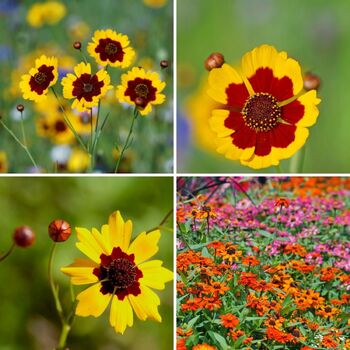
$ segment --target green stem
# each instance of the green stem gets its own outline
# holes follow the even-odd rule
[[[301,173],[303,170],[304,163],[306,150],[306,146],[303,146],[292,158],[290,164],[290,173]]]
[[[24,122],[23,117],[23,113],[22,111],[20,112],[21,116],[21,128],[22,134],[23,144],[27,147],[26,137],[25,135]]]
[[[119,168],[120,163],[123,157],[125,151],[128,147],[130,138],[133,131],[134,123],[138,116],[138,111],[136,107],[135,106],[134,113],[134,114],[130,128],[126,141],[123,147],[120,155],[117,162],[114,172],[117,173]]]
[[[66,124],[72,132],[74,135],[76,139],[85,151],[88,152],[87,148],[83,141],[74,128],[66,114],[65,110],[60,101],[53,86],[52,85],[51,89],[56,99],[63,114],[63,117]]]
[[[159,225],[156,226],[152,228],[145,232],[147,233],[151,232],[157,229],[160,229],[161,227],[165,229],[165,227],[163,225],[168,219],[173,212],[173,209],[170,209],[170,210],[165,216],[159,224]]]
[[[64,324],[63,326],[62,324],[62,328],[60,336],[59,341],[57,348],[57,350],[64,350],[66,347],[67,338],[71,329],[71,326],[68,324]]]
[[[13,243],[10,248],[4,255],[0,256],[0,262],[4,260],[11,254],[15,247],[15,243]]]
[[[20,146],[24,149],[32,163],[35,168],[38,169],[38,167],[27,146],[22,143],[18,138],[12,131],[11,129],[7,127],[5,123],[0,119],[0,122],[1,124],[5,129],[13,138]]]

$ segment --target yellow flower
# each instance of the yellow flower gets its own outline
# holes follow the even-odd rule
[[[86,152],[79,148],[74,148],[71,154],[67,164],[67,168],[68,172],[73,173],[81,173],[85,172],[88,168],[90,164],[90,156]]]
[[[36,102],[39,102],[46,98],[49,87],[53,86],[56,82],[58,77],[57,64],[57,58],[53,57],[49,57],[42,55],[41,57],[35,60],[35,68],[31,68],[29,71],[29,74],[26,74],[21,77],[21,81],[19,85],[23,95],[24,99],[32,100]]]
[[[59,22],[66,14],[66,9],[65,5],[60,2],[56,1],[49,1],[41,3],[34,3],[28,11],[27,16],[27,21],[30,26],[37,28],[41,27],[46,24],[53,25]]]
[[[92,286],[80,293],[77,297],[78,302],[76,310],[76,314],[80,316],[100,316],[111,302],[110,323],[116,332],[123,334],[127,326],[131,327],[133,323],[133,309],[139,319],[144,320],[148,318],[161,322],[161,317],[158,311],[160,300],[157,294],[153,292],[151,288],[161,290],[165,288],[165,283],[173,279],[173,273],[162,266],[162,260],[147,260],[157,253],[160,236],[160,230],[155,230],[148,233],[142,232],[130,243],[132,231],[132,223],[129,219],[125,223],[120,213],[116,211],[110,215],[108,225],[103,225],[100,232],[93,228],[91,232],[84,228],[76,228],[79,242],[75,246],[91,260],[78,259],[72,264],[60,270],[71,277],[71,282],[76,285],[93,284]]]
[[[118,86],[116,94],[117,98],[120,102],[124,102],[136,105],[138,108],[141,115],[148,115],[152,110],[152,105],[162,104],[165,100],[165,95],[160,93],[164,89],[166,84],[160,80],[158,75],[156,72],[146,71],[143,68],[135,67],[132,70],[122,75],[121,80],[122,84]]]
[[[143,0],[144,4],[148,6],[157,8],[162,7],[167,4],[167,0]]]
[[[299,63],[293,59],[287,57],[286,52],[278,52],[273,46],[263,45],[247,53],[242,57],[240,70],[236,70],[227,64],[212,70],[209,75],[209,95],[223,106],[213,110],[209,125],[216,134],[218,147],[217,151],[229,159],[238,160],[244,165],[257,169],[265,168],[274,165],[278,165],[280,160],[289,158],[304,145],[309,134],[308,128],[316,122],[319,112],[316,106],[322,101],[317,98],[316,90],[303,92],[303,80]]]
[[[92,41],[88,45],[87,50],[91,56],[95,59],[97,63],[104,66],[109,65],[113,67],[118,67],[125,68],[130,66],[135,56],[135,52],[133,48],[129,47],[130,42],[128,36],[118,33],[110,29],[106,30],[99,30],[95,31]]]
[[[8,171],[8,165],[7,156],[5,152],[4,151],[0,151],[0,173],[7,173]]]
[[[74,67],[75,75],[70,73],[62,79],[63,91],[63,96],[68,99],[75,98],[71,108],[76,108],[82,112],[92,108],[93,107],[98,105],[100,98],[104,96],[108,90],[112,88],[110,84],[110,77],[105,70],[101,70],[92,76],[91,71],[91,65],[82,62]]]

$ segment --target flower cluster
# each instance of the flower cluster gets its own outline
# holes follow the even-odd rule
[[[278,349],[282,346],[295,350],[318,349],[350,349],[349,337],[350,285],[350,245],[348,241],[350,221],[350,205],[349,201],[350,183],[347,178],[274,178],[270,179],[230,178],[213,178],[184,180],[178,181],[178,187],[190,186],[192,193],[196,193],[196,198],[188,198],[188,191],[181,192],[178,205],[178,228],[177,286],[179,310],[178,315],[178,349]],[[208,220],[192,214],[205,204],[209,206],[214,215],[209,218],[209,231],[207,230]]]

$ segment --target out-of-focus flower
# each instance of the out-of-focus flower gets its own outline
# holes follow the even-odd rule
[[[105,70],[100,70],[94,75],[91,74],[91,65],[82,62],[74,67],[74,71],[75,75],[68,73],[67,76],[62,79],[63,91],[63,96],[68,99],[75,99],[72,105],[72,108],[77,108],[78,111],[83,112],[97,105],[101,97],[105,95],[108,90],[112,88],[110,84],[110,77]]]
[[[293,59],[287,57],[286,52],[278,52],[273,46],[263,45],[244,55],[241,61],[241,67],[239,71],[226,64],[219,68],[213,69],[209,74],[209,88],[208,93],[214,100],[223,105],[217,109],[213,109],[210,121],[211,128],[216,133],[218,145],[217,152],[225,155],[227,159],[238,160],[243,164],[255,169],[259,169],[279,164],[279,161],[290,157],[304,145],[309,134],[308,128],[316,122],[319,112],[316,106],[320,103],[315,89],[303,93],[303,79],[299,63]]]
[[[165,6],[167,4],[167,0],[143,0],[143,3],[148,6],[150,7],[159,8]]]
[[[2,151],[0,151],[0,173],[7,173],[8,169],[8,163],[7,156],[6,152]]]
[[[71,20],[68,25],[68,31],[73,40],[78,41],[82,41],[86,39],[90,34],[90,29],[89,25],[85,22],[77,19],[78,18],[70,18]]]
[[[29,25],[35,28],[39,28],[46,24],[51,25],[57,24],[61,19],[65,17],[67,11],[65,6],[63,3],[56,1],[47,1],[40,3],[34,3],[29,9],[27,15],[27,21]]]
[[[124,333],[127,326],[131,327],[133,323],[133,309],[139,319],[144,320],[148,318],[161,322],[161,317],[158,311],[160,300],[157,294],[153,293],[152,288],[161,290],[165,288],[165,283],[173,279],[173,273],[162,266],[162,261],[158,260],[146,261],[158,251],[158,242],[160,238],[160,231],[156,230],[148,233],[142,231],[131,244],[132,224],[130,220],[124,221],[119,211],[110,214],[108,225],[102,226],[101,233],[93,228],[91,232],[84,228],[76,228],[78,239],[77,248],[91,260],[83,259],[78,259],[72,264],[60,270],[71,277],[71,282],[76,285],[93,284],[92,286],[80,293],[77,297],[78,302],[76,310],[76,314],[80,316],[100,316],[111,302],[110,323],[117,333]]]
[[[49,57],[42,55],[41,57],[35,60],[35,68],[31,68],[28,75],[27,73],[21,77],[21,81],[19,85],[23,95],[23,98],[37,102],[39,102],[46,98],[49,87],[53,86],[56,82],[58,77],[57,62],[57,58],[53,57]]]
[[[135,52],[133,48],[129,46],[130,42],[128,36],[114,31],[110,29],[105,30],[99,30],[95,31],[92,41],[88,45],[87,50],[91,56],[95,59],[97,63],[103,66],[109,65],[113,67],[118,67],[125,68],[130,66],[135,56]]]
[[[119,101],[128,103],[137,106],[141,115],[144,116],[148,114],[152,111],[152,105],[162,104],[165,100],[165,95],[161,93],[165,87],[166,84],[159,79],[158,73],[144,70],[143,68],[134,67],[132,70],[125,74],[123,74],[121,78],[122,84],[118,86],[116,95]]]
[[[13,239],[15,244],[20,247],[25,248],[26,248],[34,244],[35,240],[35,234],[31,227],[27,226],[21,226],[16,228],[13,234]]]
[[[84,151],[79,148],[74,148],[71,153],[67,164],[67,168],[68,172],[77,173],[81,173],[85,172],[88,168],[90,164],[90,156]]]

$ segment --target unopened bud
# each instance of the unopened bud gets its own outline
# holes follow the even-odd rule
[[[146,106],[146,102],[144,98],[138,96],[138,97],[135,98],[135,102],[136,106],[141,107],[139,108],[144,108]]]
[[[312,73],[309,72],[304,75],[304,89],[308,91],[313,90],[318,90],[321,84],[321,82],[320,78],[316,75]]]
[[[24,105],[22,104],[18,104],[16,107],[17,110],[22,113],[24,110]]]
[[[70,237],[71,233],[71,228],[69,223],[65,221],[60,219],[55,219],[57,220],[52,221],[49,226],[48,228],[48,232],[51,239],[55,242],[63,242],[67,240]]]
[[[219,53],[215,52],[217,53],[212,53],[205,61],[204,65],[207,70],[210,71],[215,68],[219,68],[225,63],[224,56],[220,53]]]
[[[73,45],[73,46],[76,50],[80,50],[81,48],[81,42],[79,41],[75,41]]]
[[[13,239],[16,245],[20,247],[25,248],[31,246],[35,241],[35,235],[33,230],[28,226],[21,226],[16,228],[13,234]]]
[[[167,68],[169,66],[169,62],[167,60],[164,60],[160,61],[160,67],[163,69]]]

